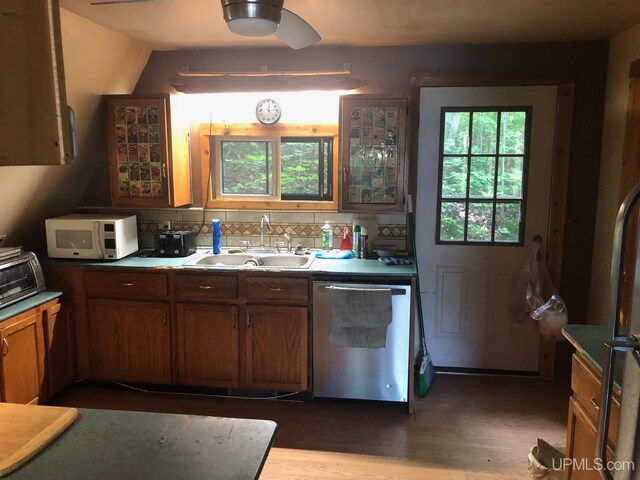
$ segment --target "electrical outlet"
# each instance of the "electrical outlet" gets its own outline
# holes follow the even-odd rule
[[[5,240],[7,236],[8,235],[0,235],[0,246],[2,245]]]

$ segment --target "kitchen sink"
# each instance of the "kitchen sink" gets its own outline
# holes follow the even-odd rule
[[[314,257],[310,255],[277,254],[271,255],[263,255],[262,258],[263,262],[262,266],[267,267],[308,268],[313,261]]]
[[[183,266],[211,267],[213,268],[224,267],[236,267],[256,269],[290,268],[297,269],[305,269],[310,266],[315,257],[310,255],[298,255],[282,253],[278,253],[259,255],[252,253],[223,253],[214,255],[210,252],[208,252],[184,263]]]

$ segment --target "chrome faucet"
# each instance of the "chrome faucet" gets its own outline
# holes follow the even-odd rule
[[[260,224],[260,247],[263,248],[265,247],[264,238],[264,223],[266,222],[269,229],[269,234],[271,231],[271,227],[268,216],[264,214],[261,219]]]
[[[285,233],[284,236],[286,238],[287,242],[287,253],[292,253],[292,238],[290,234],[289,233]]]

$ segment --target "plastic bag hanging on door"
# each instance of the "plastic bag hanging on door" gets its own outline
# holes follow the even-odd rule
[[[512,310],[514,318],[517,322],[522,322],[530,318],[532,312],[545,303],[544,297],[551,295],[552,291],[547,270],[542,261],[540,252],[541,238],[535,237],[533,247],[527,259],[521,268],[516,279],[512,299]]]
[[[536,235],[532,250],[525,263],[522,267],[516,280],[512,302],[512,310],[514,317],[517,321],[522,322],[529,318],[537,321],[539,330],[542,336],[549,340],[559,340],[562,336],[562,329],[568,322],[566,304],[551,283],[550,276],[540,253],[542,238]]]

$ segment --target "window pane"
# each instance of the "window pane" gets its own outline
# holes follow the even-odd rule
[[[222,175],[221,190],[223,194],[238,194],[273,195],[272,165],[273,147],[271,142],[263,141],[221,141],[221,157]]]
[[[444,140],[443,151],[446,154],[453,154],[460,153],[465,154],[468,152],[469,138],[469,112],[445,112]]]
[[[471,159],[470,181],[469,190],[469,197],[474,198],[494,198],[495,166],[495,157],[475,157]]]
[[[496,153],[497,133],[497,112],[473,112],[472,123],[473,121],[472,146],[471,153],[476,154],[489,154]]]
[[[446,157],[443,159],[442,174],[442,197],[447,198],[466,197],[467,175],[467,160],[463,157]]]
[[[320,142],[281,142],[281,190],[282,194],[293,195],[319,195],[319,176],[321,159]]]
[[[523,171],[523,157],[500,157],[498,165],[498,174],[497,197],[500,198],[507,198],[522,199]]]
[[[493,204],[488,202],[482,203],[478,202],[469,204],[469,214],[467,230],[467,240],[473,242],[491,242],[492,238],[493,210]]]
[[[442,202],[441,207],[440,230],[440,241],[464,241],[465,207],[465,203],[461,202]]]
[[[519,241],[521,214],[521,203],[519,202],[497,203],[496,209],[495,242],[513,242],[515,243]]]
[[[505,154],[524,154],[525,150],[525,136],[526,112],[523,111],[519,112],[502,112],[501,116],[500,149],[500,153]]]

